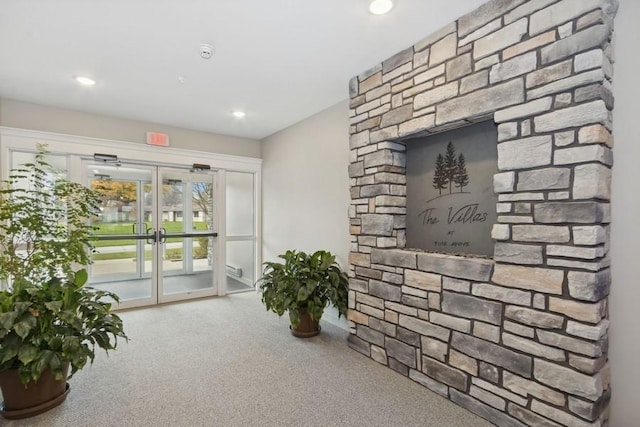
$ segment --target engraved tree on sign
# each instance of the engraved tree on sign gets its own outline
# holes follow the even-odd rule
[[[433,187],[439,191],[439,195],[442,196],[442,190],[449,187],[449,194],[452,194],[454,186],[462,192],[464,187],[468,185],[470,180],[466,167],[466,162],[463,154],[461,152],[456,159],[455,145],[450,141],[447,145],[445,155],[439,154],[436,160],[433,182]]]

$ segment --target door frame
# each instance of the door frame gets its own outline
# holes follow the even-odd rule
[[[255,214],[254,221],[255,238],[254,255],[254,277],[259,277],[262,263],[262,208],[261,179],[262,159],[167,147],[150,146],[145,144],[22,129],[0,126],[0,175],[5,180],[10,172],[11,151],[37,151],[38,145],[45,144],[51,153],[67,156],[67,167],[68,179],[86,185],[86,172],[82,168],[83,159],[90,158],[96,153],[116,154],[119,159],[148,165],[175,167],[177,158],[180,165],[207,164],[218,173],[217,178],[219,191],[217,195],[219,228],[218,232],[219,246],[219,267],[217,272],[218,296],[226,295],[225,277],[226,247],[226,170],[253,173],[255,178],[254,197]],[[119,308],[126,308],[123,303]]]

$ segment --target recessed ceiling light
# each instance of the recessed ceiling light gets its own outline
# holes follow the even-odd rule
[[[177,78],[177,79],[179,82],[180,83],[184,83],[186,82],[186,78],[184,76],[180,75]]]
[[[74,76],[75,80],[80,84],[86,86],[92,86],[96,84],[96,81],[91,78],[83,76]]]
[[[233,112],[234,117],[239,118],[243,118],[247,115],[246,114],[244,111],[240,111],[238,110]]]
[[[369,6],[369,11],[373,14],[378,15],[382,15],[388,13],[393,7],[393,0],[371,0]]]

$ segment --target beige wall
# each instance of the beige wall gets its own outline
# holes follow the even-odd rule
[[[152,123],[129,120],[69,110],[5,99],[0,99],[0,126],[11,127],[113,140],[137,143],[146,143],[146,131],[162,132],[169,134],[171,146],[177,148],[204,151],[215,153],[259,158],[261,154],[259,140],[207,133]]]
[[[615,48],[614,93],[615,97],[614,120],[614,158],[612,198],[612,235],[611,239],[612,283],[609,306],[611,324],[610,337],[610,358],[612,369],[612,396],[611,427],[640,425],[640,350],[640,195],[638,190],[640,182],[640,130],[638,118],[640,95],[638,75],[640,64],[638,53],[640,4],[637,0],[621,0],[615,24]]]
[[[346,268],[348,264],[349,238],[348,208],[350,203],[348,170],[349,156],[348,129],[349,123],[348,103],[346,100],[269,137],[262,141],[263,169],[263,261],[271,261],[288,249],[295,249],[307,252],[321,249],[328,250],[335,254],[340,265]],[[335,321],[335,312],[326,312],[327,320]]]

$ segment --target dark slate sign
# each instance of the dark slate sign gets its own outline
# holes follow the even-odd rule
[[[489,121],[426,137],[406,141],[407,152],[407,247],[449,253],[464,253],[493,256],[493,242],[491,238],[491,229],[496,220],[497,195],[493,192],[493,176],[497,171],[497,132],[495,124]]]

